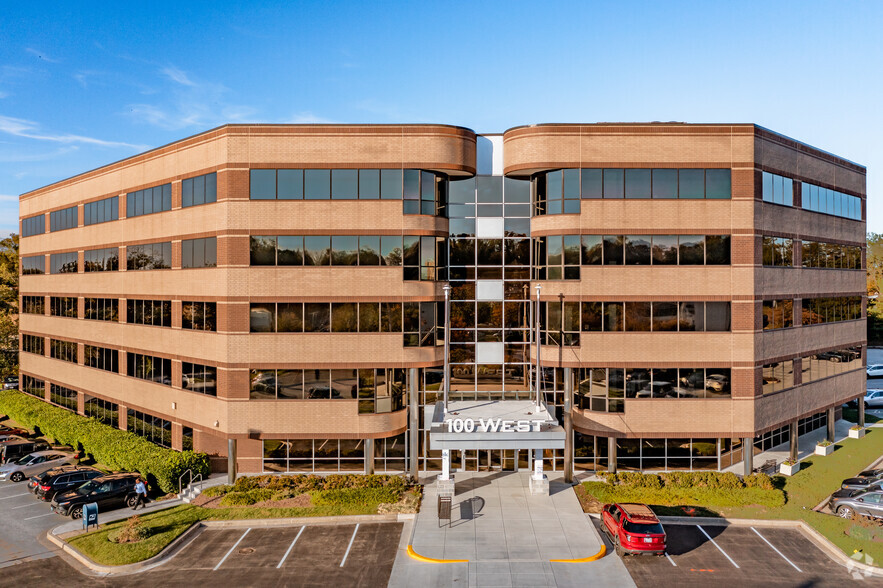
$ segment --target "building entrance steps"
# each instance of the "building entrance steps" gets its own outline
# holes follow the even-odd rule
[[[416,561],[406,555],[407,538],[403,537],[389,586],[449,586],[454,582],[470,585],[584,586],[588,584],[604,586],[634,586],[621,560],[612,555],[591,563],[552,563],[551,559],[580,559],[599,553],[604,543],[596,528],[582,510],[570,484],[564,483],[562,474],[549,473],[550,493],[544,496],[530,494],[530,472],[457,473],[456,491],[452,503],[450,523],[438,520],[437,483],[432,479],[425,488],[422,508],[414,521],[410,539],[413,551],[428,558],[443,560],[468,560],[468,562],[435,564]]]

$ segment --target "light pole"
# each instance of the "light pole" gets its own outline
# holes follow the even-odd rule
[[[443,392],[443,403],[444,413],[447,414],[448,410],[450,374],[449,352],[450,336],[449,332],[450,314],[450,296],[451,286],[447,283],[443,288],[445,299],[444,337],[444,359]]]

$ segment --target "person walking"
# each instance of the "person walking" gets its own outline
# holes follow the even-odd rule
[[[132,508],[133,511],[137,509],[140,504],[143,509],[147,502],[147,490],[145,482],[140,476],[134,488],[137,496],[136,501]]]

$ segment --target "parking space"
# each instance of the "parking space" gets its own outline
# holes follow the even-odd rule
[[[278,528],[206,529],[169,562],[147,573],[144,580],[154,584],[173,584],[198,581],[221,581],[233,585],[271,585],[326,586],[330,585],[363,586],[385,586],[389,580],[402,530],[402,523],[369,523],[340,525],[312,525]]]
[[[18,564],[33,559],[51,557],[56,550],[40,541],[47,530],[65,520],[50,511],[49,504],[38,500],[27,490],[26,483],[0,482],[0,528],[4,529],[0,537],[0,568]]]
[[[719,585],[809,586],[836,586],[867,585],[867,579],[860,584],[852,577],[847,569],[833,561],[798,530],[791,528],[667,524],[666,529],[669,547],[666,557],[646,556],[627,556],[623,561],[638,587],[673,587]]]

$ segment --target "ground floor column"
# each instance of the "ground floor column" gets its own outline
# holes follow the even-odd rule
[[[409,418],[408,436],[409,440],[409,473],[412,477],[417,478],[418,474],[419,428],[418,377],[418,372],[417,368],[410,368],[408,380]]]
[[[742,438],[743,464],[743,476],[750,476],[753,472],[753,438]]]
[[[832,443],[835,441],[835,407],[831,407],[827,409],[827,431],[826,440]]]
[[[616,473],[617,469],[617,459],[616,455],[617,451],[616,440],[614,437],[608,437],[608,472],[612,473]]]
[[[364,473],[367,475],[372,475],[375,473],[374,454],[374,439],[365,439],[364,446]]]
[[[231,484],[235,483],[237,472],[237,465],[236,461],[237,455],[237,439],[230,438],[228,441],[228,466],[227,470],[228,474],[228,483]]]
[[[565,483],[573,483],[573,468],[574,436],[572,422],[572,409],[573,389],[572,368],[564,367],[564,393],[563,416],[563,423],[565,434],[564,465],[564,479]]]
[[[798,421],[794,419],[791,423],[789,427],[790,438],[789,443],[789,452],[790,450],[789,459],[796,461],[798,458]]]
[[[865,410],[864,401],[862,397],[857,400],[858,410],[858,426],[865,427]]]

